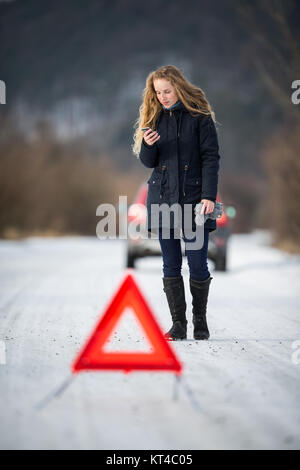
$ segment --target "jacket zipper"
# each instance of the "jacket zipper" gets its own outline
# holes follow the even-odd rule
[[[179,122],[178,120],[177,127],[177,137],[179,137]],[[171,115],[172,117],[173,113],[170,109],[170,117]]]
[[[183,194],[185,197],[185,184],[186,176],[188,168],[188,166],[186,163],[184,167],[184,173],[185,171],[184,175],[183,186]]]
[[[165,173],[164,173],[166,169],[166,165],[162,165],[162,169],[163,173],[161,178],[160,189],[160,198],[162,198],[162,181],[163,183]]]

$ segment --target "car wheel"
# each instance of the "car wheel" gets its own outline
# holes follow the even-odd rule
[[[226,253],[221,253],[223,254],[218,254],[216,258],[215,265],[215,270],[218,271],[226,271],[227,269],[226,257]]]
[[[127,268],[134,268],[135,263],[135,259],[136,259],[134,255],[128,251],[127,254]]]

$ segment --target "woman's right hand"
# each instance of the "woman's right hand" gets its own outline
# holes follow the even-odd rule
[[[144,132],[144,138],[145,142],[149,145],[153,145],[158,139],[159,141],[160,135],[155,131],[150,130],[152,129],[148,129],[148,130]]]

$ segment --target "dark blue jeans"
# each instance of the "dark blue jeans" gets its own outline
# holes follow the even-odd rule
[[[159,240],[161,248],[163,260],[163,271],[164,277],[181,277],[182,259],[181,242],[179,238],[174,238],[174,229],[170,229],[170,239],[162,239],[162,228],[159,231]],[[185,244],[185,251],[187,258],[189,268],[190,276],[192,279],[200,281],[207,279],[210,275],[207,263],[209,233],[209,229],[204,229],[204,239],[202,248],[194,250],[188,249],[186,247],[187,242],[192,241],[183,237]]]

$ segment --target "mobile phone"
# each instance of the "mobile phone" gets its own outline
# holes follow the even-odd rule
[[[149,129],[151,128],[149,127],[144,127],[146,128],[142,128],[143,133],[144,132],[148,130]]]

